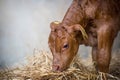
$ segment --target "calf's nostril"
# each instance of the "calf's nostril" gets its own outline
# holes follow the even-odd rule
[[[59,71],[59,67],[60,69],[59,65],[53,65],[52,68],[52,70],[56,72],[57,71]]]
[[[58,71],[59,70],[59,66],[58,65],[56,70]]]

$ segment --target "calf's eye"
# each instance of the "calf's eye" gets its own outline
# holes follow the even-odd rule
[[[64,48],[68,48],[69,47],[68,44],[66,44],[62,47]]]

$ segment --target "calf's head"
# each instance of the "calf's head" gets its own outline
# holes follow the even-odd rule
[[[50,24],[51,30],[51,32],[49,36],[49,41],[48,39],[49,46],[53,56],[53,63],[52,67],[53,71],[63,71],[68,68],[73,59],[77,52],[79,47],[80,39],[83,39],[80,37],[81,33],[81,29],[84,29],[78,24],[70,26],[65,26],[58,22],[53,22]],[[82,32],[83,35],[85,33],[83,32]]]

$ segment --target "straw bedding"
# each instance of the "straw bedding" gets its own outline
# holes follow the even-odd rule
[[[100,75],[105,73],[100,73],[100,72],[98,73],[96,72],[93,65],[89,66],[84,66],[81,62],[80,58],[78,57],[75,58],[70,66],[71,67],[67,70],[62,72],[52,72],[51,68],[52,62],[52,57],[51,53],[44,51],[35,50],[33,55],[28,57],[27,58],[28,63],[23,65],[20,67],[18,66],[12,69],[6,68],[8,69],[0,70],[0,80],[100,80],[102,76]],[[119,76],[116,76],[116,75],[120,75],[120,72],[117,72],[118,73],[113,72],[116,70],[114,70],[110,72],[112,73],[107,75],[109,78],[109,80],[120,80]],[[118,66],[117,64],[118,67],[116,68],[120,70],[119,68],[120,62]],[[114,76],[110,75],[113,73]],[[115,75],[114,74],[115,74],[117,74]]]

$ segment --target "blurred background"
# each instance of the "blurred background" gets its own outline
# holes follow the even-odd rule
[[[50,32],[50,28],[49,26],[50,22],[55,21],[61,21],[63,18],[66,12],[72,1],[73,0],[0,0],[0,68],[4,68],[6,66],[11,66],[19,62],[23,62],[25,58],[27,55],[31,55],[35,49],[43,50],[42,49],[49,51],[48,44],[48,37]],[[80,49],[79,53],[84,57],[87,57],[91,50],[91,48],[90,47],[86,47],[82,45],[81,47],[80,45]],[[114,44],[113,51],[116,51],[120,49],[120,33],[119,35],[116,39]]]

